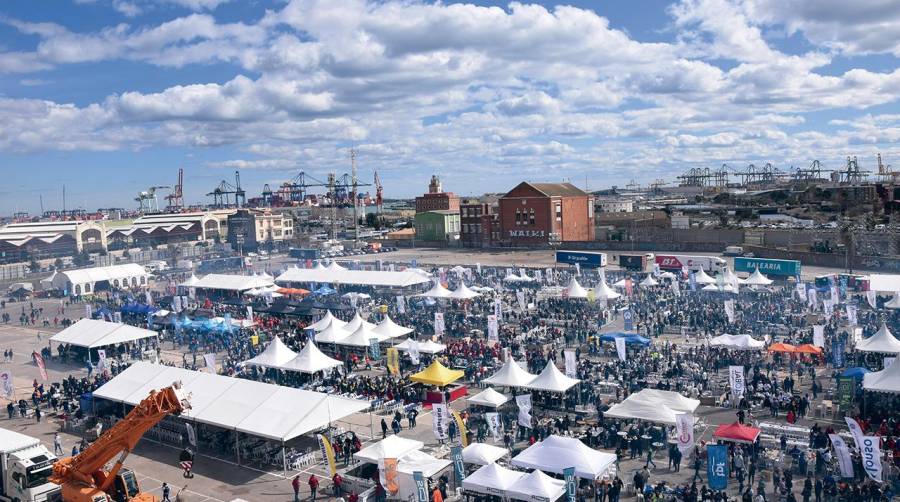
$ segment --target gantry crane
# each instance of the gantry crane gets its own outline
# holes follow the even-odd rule
[[[173,212],[178,212],[182,210],[184,206],[183,193],[183,168],[179,168],[178,175],[178,180],[172,192],[164,198],[167,200],[167,210]]]
[[[134,200],[139,203],[139,211],[143,212],[145,209],[151,211],[158,211],[159,208],[156,193],[157,189],[171,188],[168,186],[150,186],[147,190],[139,192],[138,196]]]
[[[213,206],[217,208],[232,207],[231,198],[232,194],[234,198],[234,207],[240,208],[246,204],[246,193],[241,187],[239,171],[235,171],[235,184],[233,185],[223,179],[218,186],[211,192],[206,195],[213,198]]]
[[[119,499],[118,494],[122,493],[130,502],[159,502],[158,498],[149,493],[141,492],[134,472],[123,468],[124,462],[144,434],[167,416],[176,415],[191,408],[188,395],[181,389],[181,382],[177,382],[158,391],[153,391],[122,419],[76,456],[60,459],[54,464],[51,482],[61,485],[63,502],[112,502]],[[105,465],[118,455],[118,459],[109,471],[104,470]]]
[[[376,205],[376,209],[379,214],[381,213],[383,205],[383,188],[377,170],[374,173],[374,183],[376,190],[376,196],[375,201]]]

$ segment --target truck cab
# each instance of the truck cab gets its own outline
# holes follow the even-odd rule
[[[0,448],[2,476],[0,480],[0,500],[26,502],[62,502],[60,487],[48,479],[52,473],[53,465],[57,459],[43,444],[39,443],[28,447],[9,452],[4,452]]]

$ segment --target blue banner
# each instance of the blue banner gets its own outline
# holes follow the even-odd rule
[[[846,298],[847,296],[847,289],[848,281],[847,276],[842,275],[841,277],[840,275],[840,294],[842,298]]]
[[[697,285],[696,278],[696,274],[697,273],[693,272],[689,274],[689,282],[691,291],[696,291]]]
[[[707,449],[708,464],[707,469],[709,489],[717,490],[725,490],[727,487],[729,473],[727,445],[709,445]]]
[[[566,493],[566,498],[567,502],[576,502],[577,483],[575,477],[575,467],[564,468],[563,472],[565,481]]]
[[[378,338],[370,338],[370,357],[375,360],[380,360],[380,347]]]
[[[416,487],[416,496],[417,502],[428,502],[429,498],[427,491],[427,487],[425,479],[423,473],[420,471],[414,471],[413,474],[414,480]]]
[[[451,447],[451,456],[452,460],[457,483],[460,484],[465,477],[465,471],[462,453],[462,447],[458,445]]]
[[[845,341],[836,339],[832,341],[832,345],[833,367],[840,368],[844,366],[844,359]]]
[[[634,327],[633,322],[633,314],[630,308],[623,311],[623,315],[624,329],[626,331],[633,331]]]
[[[417,268],[417,259],[412,259],[411,262],[411,267],[413,268]]]

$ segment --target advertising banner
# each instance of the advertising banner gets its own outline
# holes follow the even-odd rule
[[[566,502],[576,502],[577,490],[577,481],[575,477],[575,467],[570,467],[563,470],[564,477],[566,490]]]
[[[565,373],[567,377],[573,378],[577,378],[577,367],[576,354],[574,350],[564,350],[565,364]]]
[[[879,483],[882,483],[882,468],[880,446],[880,436],[863,436],[860,448],[860,453],[862,457],[862,464],[869,478]]]
[[[840,469],[842,478],[850,478],[854,477],[854,470],[851,455],[849,449],[843,439],[837,434],[829,434],[829,437],[833,445]]]
[[[622,337],[616,337],[614,342],[616,347],[618,359],[623,362],[627,360],[626,340]]]
[[[532,428],[532,417],[530,412],[532,408],[531,395],[529,394],[523,394],[515,397],[518,408],[518,424],[527,428]]]
[[[728,447],[724,445],[711,445],[707,447],[707,464],[708,484],[711,489],[716,490],[725,490],[727,487],[729,474]]]
[[[443,403],[438,403],[432,405],[433,416],[432,425],[435,438],[441,441],[448,439],[448,430],[450,417],[447,404]]]
[[[694,418],[692,414],[676,414],[676,424],[677,442],[678,449],[684,453],[690,450],[694,447]]]

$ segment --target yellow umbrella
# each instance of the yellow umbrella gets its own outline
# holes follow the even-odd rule
[[[429,367],[424,370],[409,377],[411,381],[431,385],[442,387],[446,386],[463,377],[465,372],[458,370],[452,370],[444,367],[436,358]]]

